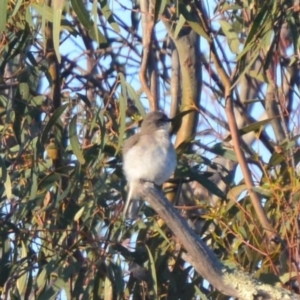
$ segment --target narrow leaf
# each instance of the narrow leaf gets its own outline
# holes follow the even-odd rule
[[[126,115],[127,103],[127,99],[120,95],[119,97],[120,113],[120,117],[119,124],[120,122],[119,132],[118,145],[117,144],[116,154],[120,149],[123,142],[126,126]]]
[[[158,19],[158,16],[164,12],[167,2],[167,0],[157,0],[155,1],[154,18],[154,22],[155,24]]]
[[[7,14],[8,0],[1,0],[0,3],[0,32],[3,31],[5,31],[6,28]]]
[[[74,10],[79,20],[86,29],[89,30],[92,26],[92,22],[90,18],[90,16],[82,0],[71,0],[71,3]]]
[[[213,153],[214,153],[223,157],[237,162],[238,161],[235,153],[232,149],[225,147],[222,143],[218,143],[208,150],[211,151]]]
[[[224,198],[225,196],[224,194],[214,182],[209,179],[204,175],[193,172],[190,176],[190,177],[192,180],[196,180],[198,182],[204,187],[211,193],[221,198]]]
[[[44,129],[41,138],[41,143],[44,144],[47,142],[48,136],[52,128],[56,123],[59,119],[65,110],[68,106],[69,105],[68,103],[63,105],[57,109],[55,111],[49,120]]]
[[[177,38],[182,28],[186,21],[186,20],[183,15],[180,15],[175,29],[174,36],[175,40]]]
[[[16,284],[18,290],[20,295],[22,299],[26,290],[27,272],[24,273],[24,270],[27,266],[26,258],[27,256],[27,251],[26,246],[22,240],[21,242],[21,260],[22,258],[24,262],[22,265],[22,269],[21,267],[20,272],[22,275],[17,279]]]
[[[90,108],[91,107],[91,103],[86,95],[80,93],[76,93],[79,98]]]
[[[275,118],[270,118],[268,119],[267,119],[257,122],[254,123],[244,127],[238,130],[240,136],[241,136],[250,132],[256,131],[261,129],[261,127],[263,127],[272,121]],[[231,134],[223,141],[227,142],[231,140],[232,139]]]
[[[92,38],[100,44],[103,44],[107,42],[106,38],[105,37],[101,32],[98,27],[99,26],[94,26],[94,22],[91,20],[90,15],[85,6],[82,0],[71,0],[71,3],[74,10],[79,20],[88,32]]]
[[[127,91],[129,96],[135,103],[135,105],[140,113],[143,118],[146,114],[144,107],[138,95],[131,85],[130,84],[126,82]]]
[[[52,22],[53,20],[53,8],[46,5],[45,4],[43,5],[35,3],[33,3],[29,6],[35,9],[39,14],[43,16],[45,22],[45,20]]]
[[[0,156],[0,177],[4,183],[4,186],[6,194],[7,199],[12,199],[12,186],[10,177],[8,173],[4,162]]]
[[[118,33],[120,32],[120,28],[118,24],[115,20],[113,16],[112,12],[109,7],[108,2],[109,1],[101,1],[101,9],[104,16],[110,25],[114,30],[114,31]],[[93,1],[98,1],[96,0],[95,0]]]
[[[22,4],[23,0],[18,0],[16,4],[15,5],[14,10],[12,14],[13,18],[17,13]],[[5,2],[4,0],[3,2]]]
[[[74,221],[76,221],[77,222],[81,217],[84,211],[85,207],[83,205],[77,212],[74,217]]]
[[[228,22],[224,20],[220,20],[219,22],[224,33],[227,38],[230,49],[233,53],[237,54],[241,51],[239,51],[240,44],[238,36],[236,32],[234,31],[232,26]]]
[[[40,193],[43,191],[47,191],[54,186],[55,186],[57,181],[61,180],[61,176],[59,174],[55,173],[50,173],[50,174],[44,177],[39,183],[39,184],[38,188]]]
[[[54,10],[53,19],[53,40],[55,53],[59,63],[61,62],[61,57],[59,48],[60,44],[60,37],[61,25],[60,27],[62,16],[62,12],[64,4],[64,0],[53,0],[53,6]]]
[[[151,252],[147,245],[145,245],[146,248],[148,253],[150,268],[152,278],[153,290],[154,296],[153,294],[154,299],[157,299],[158,292],[157,281],[155,262],[154,260]]]
[[[187,22],[195,32],[199,34],[200,36],[204,37],[207,41],[211,41],[211,39],[207,34],[201,25],[200,21],[193,13],[188,10],[186,5],[183,4],[179,4],[180,10],[180,12],[183,16]]]
[[[76,130],[77,124],[77,116],[75,115],[72,119],[70,123],[69,130],[70,143],[74,154],[78,160],[80,164],[84,164],[85,162],[78,138],[77,135],[77,128]]]
[[[94,0],[92,6],[92,10],[93,22],[94,30],[96,37],[97,42],[99,39],[98,29],[97,25],[98,21],[98,11],[97,13],[98,7],[98,1],[96,0]]]

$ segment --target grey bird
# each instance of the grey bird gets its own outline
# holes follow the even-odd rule
[[[139,132],[135,134],[125,141],[123,149],[123,170],[129,186],[127,200],[123,212],[124,217],[132,219],[136,217],[140,207],[139,184],[142,181],[151,182],[159,186],[169,179],[176,167],[177,162],[175,150],[170,138],[170,122],[173,122],[162,111],[156,111],[150,113],[145,117]]]

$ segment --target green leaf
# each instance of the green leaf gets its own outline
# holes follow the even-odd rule
[[[239,136],[245,135],[246,134],[250,132],[257,131],[259,130],[272,121],[275,118],[271,118],[267,119],[260,121],[254,123],[246,126],[238,130]],[[230,135],[226,137],[225,142],[229,142],[232,139],[231,134]]]
[[[240,184],[242,185],[238,185],[230,189],[227,194],[227,198],[231,200],[232,200],[235,204],[237,200],[238,202],[238,199],[241,193],[245,191],[246,189],[247,191],[247,188],[245,184]]]
[[[93,25],[88,12],[82,0],[71,0],[71,3],[74,10],[79,20],[86,29],[89,30]]]
[[[246,231],[244,227],[240,226],[238,227],[238,231],[244,239],[248,239],[249,236]]]
[[[106,132],[104,116],[104,111],[99,108],[99,110],[96,116],[97,118],[100,129],[101,135],[101,153],[103,152],[106,142],[105,143],[106,137]],[[99,154],[100,156],[100,153]]]
[[[61,180],[61,175],[60,175],[56,173],[50,173],[50,174],[46,176],[39,182],[39,186],[38,188],[39,192],[46,191],[47,191],[51,188],[55,186],[57,181]]]
[[[201,36],[205,38],[207,41],[211,41],[211,39],[206,33],[201,25],[197,22],[191,20],[187,20],[188,24],[190,25],[193,30]]]
[[[33,161],[31,180],[31,189],[30,196],[29,200],[32,200],[36,198],[38,187],[38,179],[37,160],[37,147],[38,137],[35,137],[32,142],[33,154],[32,162]]]
[[[53,0],[53,3],[52,1],[54,11],[53,16],[53,40],[54,48],[58,62],[60,63],[61,61],[60,48],[59,50],[60,42],[60,36],[61,26],[62,12],[64,4],[64,0]]]
[[[231,88],[235,87],[239,80],[244,74],[248,72],[261,53],[261,43],[257,43],[258,40],[263,40],[263,34],[269,30],[274,26],[270,23],[273,17],[269,18],[270,14],[270,2],[264,2],[259,12],[256,16],[255,20],[252,22],[252,26],[246,40],[245,45],[242,51],[238,55],[236,59],[238,62],[238,72],[239,76],[236,79]]]
[[[224,198],[225,196],[225,195],[214,182],[208,179],[205,175],[193,172],[194,173],[190,174],[190,179],[195,180],[198,182],[210,192],[215,195],[221,198]]]
[[[19,90],[20,94],[24,101],[25,100],[29,100],[30,94],[29,89],[29,85],[26,83],[20,83],[19,86]]]
[[[17,0],[17,4],[16,2],[12,15],[13,18],[17,13],[22,4],[23,0]],[[5,2],[4,0],[3,2]]]
[[[230,4],[226,2],[223,2],[222,5],[222,10],[221,8],[222,13],[227,11],[229,10],[233,11],[237,10],[242,9],[242,6],[241,6],[237,4]]]
[[[41,142],[42,144],[46,144],[48,139],[48,137],[52,128],[57,122],[66,109],[69,105],[68,102],[57,109],[56,109],[52,116],[50,118],[43,131],[41,138]]]
[[[260,71],[254,70],[249,70],[248,75],[261,82],[267,83],[271,83],[270,82],[265,73],[261,72],[261,69]]]
[[[178,36],[182,28],[186,21],[186,20],[182,14],[179,17],[179,19],[176,26],[174,33],[174,38],[176,39]]]
[[[77,222],[81,217],[84,211],[85,207],[86,206],[82,206],[77,212],[74,217],[74,221],[76,221]]]
[[[232,52],[236,54],[238,54],[240,51],[239,46],[240,48],[240,44],[239,39],[237,34],[234,30],[232,26],[228,22],[224,20],[220,20],[219,22],[224,33],[228,40],[229,47]]]
[[[280,153],[274,152],[271,156],[268,164],[268,168],[277,166],[278,165],[287,159],[286,158],[282,153]]]
[[[92,11],[93,21],[94,31],[96,35],[96,38],[97,42],[99,40],[98,27],[97,28],[98,24],[98,0],[94,0],[92,6]]]
[[[36,281],[38,290],[43,290],[44,286],[45,287],[47,279],[47,272],[45,268],[44,267],[37,277],[37,280]]]
[[[201,25],[200,21],[196,15],[192,12],[191,12],[187,9],[187,5],[183,4],[179,4],[180,12],[184,18],[194,31],[204,38],[208,41],[209,41],[210,43],[211,39],[207,34]],[[182,26],[181,27],[182,29]]]
[[[200,299],[203,300],[208,300],[208,298],[206,296],[200,289],[197,285],[196,283],[194,286],[194,287],[196,294],[196,295],[200,296]]]
[[[4,183],[4,185],[6,196],[8,200],[12,199],[13,195],[12,194],[12,185],[10,177],[8,173],[4,162],[2,158],[0,156],[0,177]]]
[[[85,161],[80,145],[77,135],[77,128],[76,130],[77,124],[77,117],[75,114],[71,121],[69,127],[69,135],[71,147],[73,151],[74,154],[78,160],[80,164],[84,164],[85,162]]]
[[[108,300],[113,299],[113,289],[112,282],[106,275],[104,282],[104,300]]]
[[[172,245],[169,239],[165,233],[162,229],[157,223],[156,221],[153,226],[153,230],[158,232],[162,238],[166,241],[169,246],[173,246]]]
[[[13,38],[11,42],[9,44],[9,48],[7,52],[9,54],[5,57],[5,61],[7,61],[11,60],[19,54],[24,52],[27,45],[28,40],[28,36],[30,33],[29,27],[28,24],[25,24],[24,29],[22,30],[17,31],[14,35],[13,33]]]
[[[119,96],[120,116],[119,125],[120,123],[119,132],[118,143],[116,153],[120,150],[121,146],[122,146],[125,133],[126,125],[126,120],[127,100],[127,87],[125,78],[123,74],[121,73],[119,73],[119,77],[121,82],[121,89],[122,95]]]
[[[1,267],[0,278],[1,287],[2,287],[4,283],[8,280],[11,274],[10,271],[12,270],[11,261],[12,250],[11,247],[13,247],[12,243],[10,238],[5,238],[4,233],[3,236],[0,240],[0,247],[2,254],[1,252],[0,263]],[[4,228],[3,226],[1,229],[1,235],[2,233]],[[15,233],[17,233],[16,230]]]
[[[103,44],[107,42],[106,38],[104,36],[99,29],[97,25],[97,23],[94,27],[94,23],[96,23],[91,20],[89,12],[87,11],[85,6],[82,0],[71,0],[71,3],[74,10],[79,20],[94,40],[101,44],[102,43]]]
[[[127,99],[120,95],[119,98],[120,112],[120,116],[119,125],[120,123],[119,130],[118,143],[116,151],[116,153],[118,153],[123,143],[123,141],[125,133],[126,125],[126,115],[127,103]]]
[[[271,197],[273,194],[271,190],[264,189],[260,187],[253,187],[252,190],[264,197]]]
[[[126,80],[123,73],[120,73],[118,74],[121,82],[121,89],[122,95],[124,99],[127,99],[127,95]]]
[[[80,93],[76,93],[79,98],[90,108],[91,107],[91,103],[86,95]]]
[[[215,154],[231,160],[237,162],[238,162],[236,155],[234,151],[235,150],[230,149],[223,145],[223,143],[218,143],[208,150]]]
[[[241,51],[236,59],[238,60],[243,59],[245,60],[248,53],[251,47],[255,48],[254,47],[259,49],[259,47],[257,47],[257,42],[256,44],[257,39],[260,35],[259,33],[261,32],[264,27],[263,25],[266,19],[267,21],[267,16],[269,12],[269,3],[265,1],[260,10],[252,24],[250,31],[245,42],[245,45],[243,50]]]
[[[152,279],[152,286],[151,284],[153,294],[153,298],[155,299],[159,298],[157,297],[158,293],[157,280],[155,262],[154,260],[151,252],[147,245],[145,243],[145,246],[147,250],[149,259],[150,271]]]
[[[35,9],[44,19],[44,21],[46,20],[52,22],[53,22],[53,8],[49,6],[45,5],[47,4],[41,4],[33,3],[29,6]]]
[[[1,0],[0,3],[0,32],[2,31],[6,31],[7,12],[8,4],[8,0]]]
[[[106,38],[105,37],[101,32],[98,27],[97,25],[97,29],[96,31],[94,26],[92,26],[88,31],[88,32],[92,38],[100,44],[106,44],[107,42]]]
[[[118,33],[120,32],[120,28],[118,24],[114,19],[112,12],[109,7],[108,2],[107,0],[103,1],[100,1],[101,6],[101,10],[104,16],[110,25],[114,30],[114,31]],[[97,2],[97,0],[94,0],[94,2]]]
[[[167,0],[157,0],[155,1],[154,16],[154,22],[155,24],[158,19],[158,16],[164,12],[167,2]]]
[[[22,268],[20,268],[20,273],[24,275],[22,275],[17,279],[16,284],[18,290],[20,295],[23,297],[26,291],[27,272],[24,272],[24,271],[27,266],[26,257],[27,259],[27,250],[26,246],[22,240],[21,243],[21,253],[20,258],[23,259],[24,262],[21,264]]]
[[[138,95],[131,85],[130,84],[126,82],[127,91],[129,95],[129,96],[135,103],[135,105],[137,108],[142,117],[144,117],[146,114],[144,107]]]
[[[41,29],[43,45],[43,48],[46,49],[46,40],[47,42],[46,35],[46,23],[47,9],[50,7],[44,2],[42,6],[41,21]],[[51,21],[49,20],[51,23],[53,19],[53,11],[51,11],[51,15],[50,19],[52,17]],[[47,72],[46,75],[47,77]],[[52,9],[51,7],[50,9]]]
[[[231,86],[231,90],[232,89],[237,85],[239,81],[245,74],[249,72],[249,71],[252,67],[254,63],[255,62],[256,62],[260,54],[260,48],[258,47],[254,47],[253,51],[250,51],[250,47],[251,49],[250,45],[247,53],[251,53],[251,55],[247,56],[247,62],[246,60],[242,60],[242,61],[238,63],[239,75],[232,84]],[[252,44],[251,46],[253,46]]]

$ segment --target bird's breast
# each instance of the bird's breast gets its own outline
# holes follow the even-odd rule
[[[174,171],[176,166],[176,154],[168,134],[164,131],[159,131],[151,135],[144,135],[140,136],[140,140],[130,149],[126,153],[124,156],[124,169],[125,175],[128,181],[134,181],[142,179],[153,182],[158,185],[162,185],[171,175]]]

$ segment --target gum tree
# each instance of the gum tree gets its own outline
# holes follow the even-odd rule
[[[145,1],[111,1],[51,0],[43,1],[8,0],[0,2],[0,93],[1,131],[0,290],[3,299],[125,299],[131,296],[135,299],[218,299],[231,296],[243,299],[298,299],[299,233],[299,208],[298,93],[299,5],[291,1]],[[173,178],[165,184],[163,194],[149,183],[141,185],[141,192],[149,204],[141,208],[140,218],[134,222],[124,220],[121,214],[126,194],[126,184],[122,171],[121,153],[124,139],[134,133],[140,121],[147,111],[161,109],[174,118],[173,137],[179,163]]]

